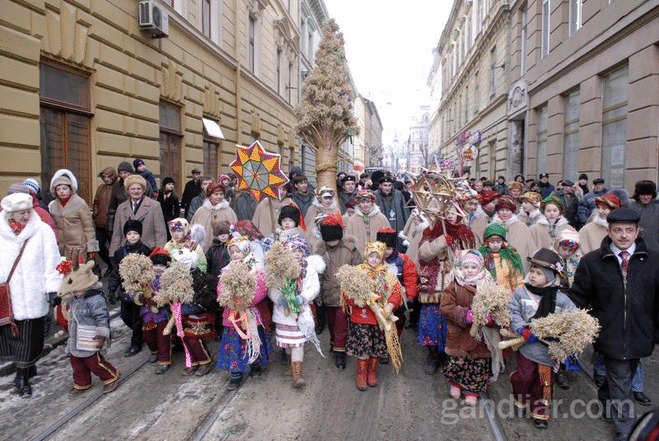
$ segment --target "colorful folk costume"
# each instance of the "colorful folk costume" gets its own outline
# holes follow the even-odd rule
[[[143,339],[146,342],[151,354],[149,362],[157,362],[158,366],[155,372],[159,374],[165,373],[171,364],[171,334],[164,335],[165,328],[169,319],[167,307],[159,307],[152,298],[159,293],[161,288],[161,278],[162,274],[155,273],[152,281],[150,284],[150,293],[146,290],[141,290],[135,291],[130,295],[134,303],[140,307],[140,313],[143,323],[142,327]],[[154,267],[159,265],[163,271],[172,260],[168,252],[162,248],[156,248],[149,257],[151,262]]]
[[[290,361],[293,377],[293,388],[299,388],[305,385],[302,373],[303,367],[304,345],[305,341],[311,341],[322,355],[320,344],[315,332],[315,324],[310,305],[314,298],[318,295],[320,287],[319,276],[325,270],[325,265],[321,257],[316,255],[311,256],[309,243],[300,235],[295,235],[287,238],[283,245],[275,245],[266,255],[266,274],[269,290],[268,294],[274,305],[273,317],[277,345],[285,349]],[[301,257],[301,262],[296,261],[295,254]]]
[[[521,258],[514,248],[508,245],[507,240],[507,233],[505,228],[502,224],[493,222],[486,229],[484,233],[484,244],[478,250],[484,258],[485,266],[496,283],[500,286],[504,287],[509,291],[511,297],[513,292],[524,284],[524,269]],[[501,242],[500,248],[496,251],[493,250],[494,246],[493,243]]]
[[[105,394],[112,391],[118,386],[119,371],[107,361],[100,352],[106,342],[110,337],[109,314],[102,288],[97,276],[91,271],[95,263],[90,261],[69,274],[64,278],[59,294],[69,306],[69,337],[67,343],[67,350],[73,370],[74,385],[69,394],[75,395],[92,387],[91,373],[95,374],[105,384],[104,389]]]
[[[354,238],[343,235],[343,217],[334,213],[325,217],[320,223],[320,230],[323,242],[319,244],[316,252],[324,260],[326,267],[320,278],[321,290],[316,300],[317,304],[324,306],[326,311],[330,336],[330,353],[334,354],[336,367],[342,370],[346,368],[346,345],[348,336],[349,316],[341,305],[341,293],[336,273],[343,265],[357,266],[363,262],[362,255],[356,247]]]
[[[217,287],[218,302],[224,307],[223,316],[224,329],[219,348],[217,367],[230,372],[229,390],[235,389],[241,384],[244,374],[251,368],[252,373],[260,373],[261,366],[266,366],[272,354],[270,336],[263,327],[264,319],[258,306],[266,299],[267,291],[264,272],[258,266],[252,251],[249,239],[245,236],[239,236],[230,240],[227,244],[233,260],[224,268]]]
[[[514,292],[510,303],[511,315],[511,329],[524,337],[525,341],[517,353],[517,368],[510,377],[515,405],[520,414],[529,410],[537,428],[547,428],[550,415],[550,403],[552,399],[554,378],[553,369],[556,363],[549,354],[547,345],[539,340],[530,330],[529,321],[547,316],[552,313],[575,307],[571,300],[559,289],[561,281],[560,274],[563,270],[562,260],[557,254],[543,247],[530,259],[531,269],[525,280],[525,285]],[[544,274],[545,286],[536,286],[531,283],[531,273],[539,269]]]
[[[493,217],[492,222],[496,222],[501,224],[505,227],[507,234],[507,241],[512,248],[520,255],[523,265],[527,258],[533,255],[537,248],[531,236],[529,228],[521,221],[517,217],[514,213],[516,208],[515,201],[509,195],[503,195],[497,201],[495,208],[497,213]],[[505,219],[501,210],[510,210],[510,215]],[[529,268],[526,265],[525,269]]]
[[[450,393],[453,398],[458,399],[464,394],[466,404],[474,406],[480,392],[486,389],[490,376],[492,355],[485,339],[478,340],[469,333],[473,322],[472,309],[473,299],[478,289],[493,282],[491,276],[484,267],[484,259],[477,250],[464,250],[457,253],[451,274],[451,281],[442,293],[441,308],[442,313],[447,319],[447,338],[445,350],[448,356],[448,364],[444,371],[446,377],[450,385]],[[473,274],[467,276],[467,266]],[[495,326],[490,320],[489,326]]]
[[[394,229],[380,229],[377,234],[377,241],[384,243],[387,247],[387,251],[385,255],[385,262],[397,277],[403,289],[404,296],[404,302],[402,306],[393,312],[398,319],[396,325],[398,336],[400,338],[406,323],[405,311],[407,307],[407,302],[413,302],[417,297],[417,292],[418,274],[414,262],[405,254],[399,253],[397,248],[398,236]]]
[[[419,249],[419,273],[418,296],[419,300],[422,305],[418,326],[418,335],[417,342],[428,348],[428,355],[425,363],[424,372],[429,375],[435,374],[445,358],[444,351],[446,340],[446,318],[442,315],[440,307],[441,294],[449,282],[448,277],[451,270],[451,260],[455,252],[464,249],[473,249],[475,245],[475,237],[471,230],[461,222],[459,215],[457,222],[452,223],[440,218],[436,218],[434,224],[424,230]]]
[[[344,294],[343,298],[350,311],[350,327],[347,344],[347,354],[357,357],[357,388],[361,391],[367,390],[368,386],[375,387],[378,383],[377,374],[380,358],[389,356],[385,332],[381,329],[377,316],[370,306],[363,301],[357,301]],[[373,293],[374,301],[381,307],[384,318],[389,318],[402,302],[402,290],[396,276],[383,261],[386,245],[380,242],[371,242],[366,245],[364,255],[367,262],[372,254],[377,256],[379,261],[375,266],[364,262],[361,267],[375,283],[375,289]]]

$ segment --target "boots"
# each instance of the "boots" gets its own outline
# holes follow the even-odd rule
[[[368,387],[367,382],[367,374],[369,359],[357,359],[357,381],[356,385],[358,390],[363,391],[367,390]]]
[[[28,398],[32,396],[32,390],[30,385],[28,381],[28,372],[29,368],[16,368],[16,376],[14,382],[19,396],[23,398]]]
[[[372,387],[376,387],[378,384],[377,371],[380,361],[379,357],[371,357],[368,361],[367,378],[368,386]]]
[[[344,352],[335,352],[335,364],[338,369],[343,370],[346,368],[346,353]]]
[[[428,375],[434,375],[437,371],[439,367],[439,354],[437,346],[428,346],[428,354],[424,366],[424,372]]]
[[[301,388],[307,385],[303,377],[302,379],[303,361],[292,362],[293,376],[293,388]]]

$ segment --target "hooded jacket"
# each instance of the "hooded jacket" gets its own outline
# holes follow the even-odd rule
[[[108,185],[104,182],[98,186],[94,199],[92,209],[94,223],[96,228],[108,228],[108,211],[112,194],[113,187],[118,178],[118,175],[113,167],[107,167],[102,170],[101,174],[112,178],[112,183]]]

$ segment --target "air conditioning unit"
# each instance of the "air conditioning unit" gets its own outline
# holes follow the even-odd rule
[[[169,18],[168,14],[162,8],[151,1],[141,1],[139,4],[138,23],[141,30],[150,33],[152,38],[161,38],[169,36],[169,25],[168,27]]]

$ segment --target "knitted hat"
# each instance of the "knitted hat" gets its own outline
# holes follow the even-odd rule
[[[132,231],[137,232],[141,237],[143,229],[142,223],[140,220],[132,219],[128,219],[125,223],[123,227],[123,232],[125,237],[130,231]]]
[[[356,203],[358,203],[362,200],[368,200],[375,201],[375,197],[374,193],[370,190],[360,189],[354,197]]]
[[[541,204],[540,205],[541,210],[544,214],[545,209],[548,204],[552,204],[558,207],[559,210],[562,215],[564,208],[564,207],[563,203],[561,199],[554,195],[549,195],[549,196],[542,200]]]
[[[226,193],[226,187],[218,180],[210,183],[207,187],[205,192],[205,196],[208,198],[214,193],[219,192]]]
[[[555,273],[559,273],[563,271],[564,267],[562,260],[558,254],[551,250],[546,248],[542,248],[535,252],[534,257],[527,257],[527,260],[532,264],[539,267],[549,269]]]
[[[212,224],[213,231],[213,235],[216,237],[222,234],[229,234],[230,228],[230,223],[227,221],[223,221],[221,222]]]
[[[133,161],[133,167],[134,167],[136,171],[137,169],[140,165],[144,165],[145,163],[143,159],[138,158]]]
[[[539,206],[542,200],[542,195],[539,193],[530,191],[523,194],[519,198],[521,202],[528,202],[533,204],[537,207]]]
[[[485,189],[480,192],[479,197],[479,203],[483,206],[487,205],[495,200],[499,197],[499,193],[493,190],[491,190]]]
[[[466,263],[473,263],[481,268],[484,266],[484,259],[482,255],[476,250],[464,250],[459,253],[460,261],[460,267]]]
[[[124,187],[127,191],[132,185],[136,184],[140,185],[145,192],[147,189],[147,183],[146,181],[141,175],[137,174],[133,174],[125,178],[124,183]]]
[[[175,182],[173,178],[171,177],[165,177],[162,181],[162,186],[164,187],[168,184],[170,183],[174,184]]]
[[[134,169],[129,162],[124,161],[120,163],[117,169],[118,172],[122,172],[123,171],[128,172],[132,174],[134,171]]]
[[[371,253],[377,253],[381,258],[383,257],[387,247],[384,243],[377,241],[372,242],[368,242],[365,247],[364,255],[365,261]]]
[[[37,194],[39,193],[40,189],[39,183],[34,179],[30,178],[23,180],[23,184],[24,184],[30,188],[30,190]]]
[[[154,265],[159,265],[168,266],[172,259],[168,251],[161,247],[157,247],[150,253],[149,257]]]
[[[62,280],[62,284],[59,292],[61,296],[72,293],[86,291],[94,286],[99,280],[92,270],[95,264],[95,260],[91,260],[84,264],[80,265],[78,269],[70,273]]]
[[[517,189],[521,191],[523,190],[524,186],[523,184],[516,181],[513,181],[508,185],[509,189]]]
[[[281,225],[283,219],[288,218],[294,221],[296,227],[300,225],[301,214],[300,210],[296,206],[291,204],[292,205],[286,205],[281,208],[280,213],[278,219],[278,224]]]
[[[503,195],[497,201],[495,206],[495,210],[498,211],[502,209],[508,209],[514,213],[517,209],[516,203],[512,197],[508,195]]]
[[[638,196],[643,195],[652,195],[653,200],[657,195],[657,189],[656,185],[653,181],[647,180],[641,180],[636,183],[633,198],[638,200]]]
[[[391,228],[382,228],[377,231],[376,240],[385,244],[389,248],[396,248],[397,244],[397,234],[395,230]]]
[[[50,186],[50,190],[53,197],[57,198],[56,191],[56,187],[60,185],[68,185],[71,189],[73,193],[76,193],[78,188],[78,184],[76,179],[74,175],[70,170],[64,169],[59,169],[53,176],[51,180]]]
[[[617,222],[620,223],[634,223],[638,224],[640,221],[640,214],[635,211],[631,209],[626,207],[622,207],[614,210],[609,213],[606,219],[609,224]]]
[[[325,217],[320,223],[320,227],[319,227],[322,239],[325,242],[329,242],[335,240],[341,240],[343,237],[343,222],[342,217],[339,212],[334,212]]]
[[[8,190],[7,194],[20,193],[30,194],[30,187],[29,187],[22,182],[17,182],[12,184],[11,184]]]
[[[488,225],[485,230],[483,238],[486,240],[492,236],[500,236],[505,242],[507,239],[507,235],[506,231],[505,226],[497,222],[493,222]]]
[[[601,207],[608,208],[611,210],[622,207],[622,204],[620,200],[615,194],[611,193],[606,193],[605,195],[596,198],[595,201],[597,207]]]
[[[306,239],[302,235],[298,234],[293,235],[289,236],[282,242],[289,250],[302,250],[304,254],[304,257],[308,257],[310,254],[310,246]]]
[[[25,210],[29,209],[33,207],[33,200],[31,195],[24,193],[14,193],[4,197],[0,203],[2,209],[9,213],[12,212]]]

